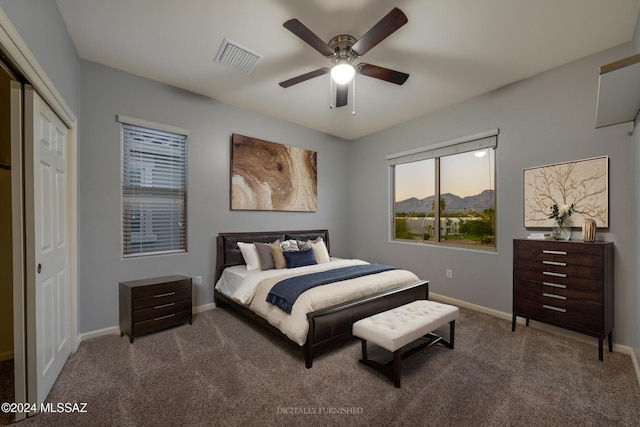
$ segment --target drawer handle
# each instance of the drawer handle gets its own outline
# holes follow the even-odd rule
[[[567,264],[564,262],[547,261],[543,261],[543,264],[549,265],[560,266],[566,267]]]
[[[557,288],[566,289],[566,285],[553,283],[551,282],[544,282],[543,280],[542,284],[545,286],[547,286]]]
[[[171,317],[175,317],[176,314],[175,313],[173,314],[167,315],[156,318],[153,320],[156,321],[166,319]]]
[[[545,254],[562,255],[567,255],[567,252],[565,251],[546,250],[545,250],[541,251]]]
[[[566,278],[567,276],[567,275],[563,273],[559,273],[543,271],[543,275],[546,275],[555,277]]]
[[[167,293],[154,295],[155,298],[163,297],[168,296],[174,295],[177,293],[175,292],[169,292]]]
[[[562,300],[566,300],[567,298],[568,297],[554,294],[547,293],[543,293],[543,296],[557,299]]]
[[[566,313],[566,309],[561,308],[547,305],[543,305],[543,308],[548,309],[554,311],[565,313]]]
[[[154,309],[158,309],[168,307],[173,306],[176,304],[174,303],[166,303],[168,304],[158,305],[160,306],[155,306]]]

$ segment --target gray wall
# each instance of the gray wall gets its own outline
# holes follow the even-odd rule
[[[117,325],[118,302],[117,297],[118,281],[175,274],[203,277],[203,285],[195,287],[195,306],[212,303],[215,253],[215,237],[219,232],[313,228],[329,228],[332,255],[348,256],[347,216],[349,199],[347,194],[348,146],[345,141],[321,133],[232,107],[216,101],[94,63],[82,61],[81,106],[82,114],[79,135],[79,286],[79,329],[81,333]],[[189,131],[188,154],[188,253],[122,260],[120,231],[120,127],[114,118],[118,113],[184,128]],[[251,212],[229,211],[231,133],[237,133],[284,144],[297,146],[318,151],[318,208],[315,213]]]
[[[74,46],[68,33],[64,21],[54,0],[0,0],[0,6],[36,58],[39,63],[73,112],[78,116],[80,73],[80,61]]]
[[[615,241],[615,343],[632,345],[635,289],[634,275],[637,258],[635,251],[633,209],[629,200],[633,186],[632,138],[629,134],[630,123],[595,130],[595,117],[599,66],[627,56],[631,47],[624,45],[569,64],[361,139],[350,145],[350,216],[351,256],[398,265],[414,270],[421,278],[430,280],[433,292],[510,314],[512,307],[512,238],[525,238],[528,232],[523,226],[522,169],[530,167],[605,155],[609,155],[610,226],[608,230],[598,230],[598,239]],[[497,253],[492,253],[431,246],[389,242],[390,226],[389,171],[384,157],[389,154],[493,129],[500,128],[497,153]],[[453,279],[445,279],[445,269],[453,269]],[[582,237],[576,228],[574,238]]]

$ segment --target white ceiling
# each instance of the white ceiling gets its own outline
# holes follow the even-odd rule
[[[631,40],[640,4],[638,0],[321,0],[56,0],[80,57],[214,98],[220,101],[347,139],[355,139],[597,52]],[[408,81],[400,86],[364,76],[356,75],[355,116],[352,111],[354,104],[350,93],[348,106],[330,110],[330,78],[328,74],[285,89],[277,84],[300,74],[330,65],[329,61],[281,25],[290,18],[297,18],[325,42],[338,34],[348,34],[359,38],[395,6],[399,7],[408,16],[408,23],[367,53],[362,61],[411,74]],[[250,76],[213,62],[224,37],[265,57]]]

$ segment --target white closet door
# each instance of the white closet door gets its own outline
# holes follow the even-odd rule
[[[27,309],[32,315],[27,315],[28,342],[27,346],[28,364],[27,375],[29,402],[39,404],[45,400],[67,359],[71,350],[69,300],[68,181],[67,167],[68,157],[68,128],[31,87],[27,86],[25,90],[25,181],[27,268]]]

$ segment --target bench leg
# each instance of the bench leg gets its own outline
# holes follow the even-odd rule
[[[397,389],[401,387],[401,363],[402,357],[400,349],[399,349],[395,351],[394,352],[394,385]]]
[[[367,361],[368,360],[367,349],[367,342],[365,339],[361,339],[362,355],[362,359],[363,361]]]
[[[455,336],[455,320],[454,320],[450,322],[450,333],[449,348],[452,349],[454,348]]]

